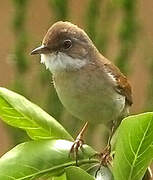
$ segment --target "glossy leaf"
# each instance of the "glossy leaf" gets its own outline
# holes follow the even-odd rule
[[[66,175],[67,180],[95,180],[95,178],[93,177],[85,171],[82,169],[78,167],[70,166],[72,167],[69,167],[65,169]]]
[[[64,172],[64,168],[69,166],[73,166],[77,165],[75,159],[69,156],[69,152],[72,145],[72,142],[64,140],[40,140],[38,141],[33,141],[24,143],[17,146],[3,156],[0,160],[0,179],[3,180],[34,180],[39,178],[40,177],[44,180],[44,179],[48,179],[49,177],[59,175],[63,173]],[[89,161],[89,157],[91,157],[95,152],[93,149],[86,145],[83,146],[84,151],[83,152],[79,151],[79,165],[84,164],[96,162],[98,161],[93,159]]]
[[[22,96],[16,93],[4,88],[0,88],[0,116],[4,122],[5,121],[9,125],[23,129],[27,132],[32,139],[63,139],[72,140],[72,138],[64,128],[52,117],[36,105],[32,103],[28,100]]]
[[[130,116],[124,119],[119,129],[118,136],[118,140],[117,140],[115,157],[113,165],[113,172],[115,180],[141,180],[147,168],[150,164],[153,157],[153,113],[146,113],[142,114],[133,116]]]
[[[54,177],[50,180],[68,180],[66,178],[66,174],[65,173],[63,174],[62,175],[57,177]]]

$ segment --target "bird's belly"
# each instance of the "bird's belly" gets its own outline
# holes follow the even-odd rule
[[[73,81],[69,79],[63,79],[62,83],[57,81],[55,83],[55,87],[58,95],[62,103],[69,112],[74,116],[82,120],[106,124],[110,121],[115,120],[120,114],[123,110],[125,105],[125,97],[119,94],[113,89],[110,88],[105,82],[106,81],[101,81],[99,85],[94,81],[93,81],[89,83],[86,81],[82,81],[75,79]]]

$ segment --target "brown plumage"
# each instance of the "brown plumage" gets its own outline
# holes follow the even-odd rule
[[[114,64],[107,59],[102,55],[100,53],[94,45],[86,33],[80,28],[68,22],[63,22],[61,21],[56,23],[49,29],[44,38],[41,47],[34,50],[31,54],[41,54],[41,62],[45,64],[50,70],[53,74],[55,88],[60,99],[63,104],[68,111],[77,118],[85,121],[89,121],[93,123],[101,123],[105,124],[110,129],[110,122],[113,121],[120,122],[120,119],[128,114],[128,110],[132,103],[132,96],[131,87],[127,79]]]
[[[105,64],[105,66],[108,72],[109,72],[113,75],[116,80],[116,83],[115,90],[119,93],[126,97],[126,103],[131,106],[133,103],[132,96],[132,92],[131,87],[127,79],[120,71],[117,67],[112,64],[111,63],[111,67],[109,64]]]

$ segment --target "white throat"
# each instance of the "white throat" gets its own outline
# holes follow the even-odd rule
[[[66,70],[68,71],[77,70],[81,68],[87,64],[87,60],[83,59],[84,60],[78,59],[74,59],[71,57],[63,53],[59,52],[58,54],[53,54],[55,53],[49,54],[41,54],[41,63],[45,64],[46,68],[47,69],[48,69],[53,73]]]

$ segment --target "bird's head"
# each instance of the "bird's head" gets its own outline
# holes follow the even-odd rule
[[[80,68],[86,64],[89,58],[88,57],[93,49],[94,49],[94,46],[92,42],[85,32],[77,26],[69,22],[65,22],[59,21],[51,26],[51,27],[46,34],[42,42],[42,45],[31,52],[32,55],[39,54],[41,55],[41,62],[45,64],[47,68],[49,68],[52,72],[54,71],[67,69],[71,70]]]

